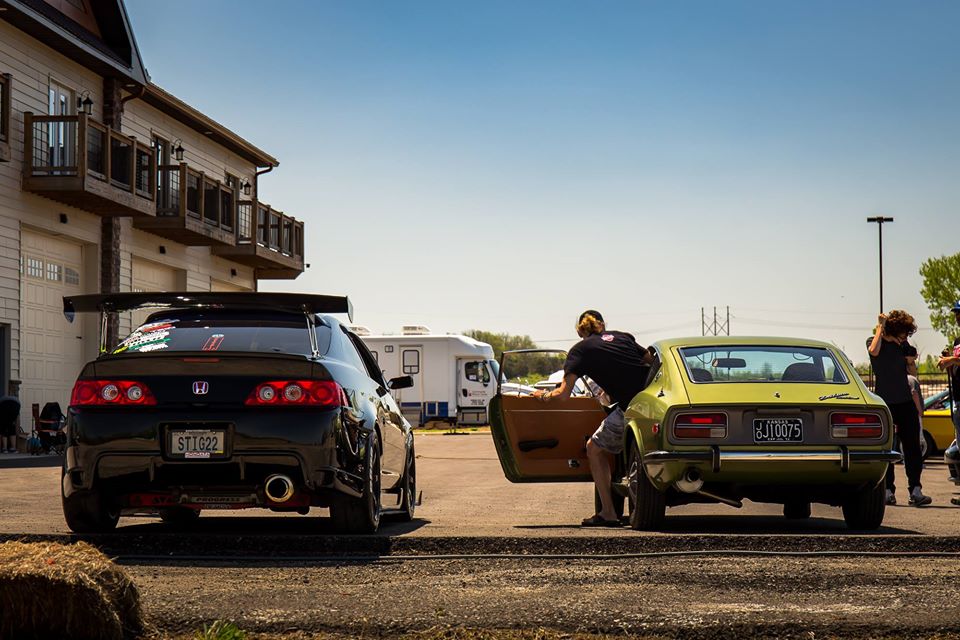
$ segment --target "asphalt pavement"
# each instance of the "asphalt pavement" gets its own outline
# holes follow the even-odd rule
[[[959,510],[948,503],[954,491],[943,463],[931,462],[924,469],[924,489],[935,501],[924,509],[900,505],[888,509],[884,525],[878,532],[848,532],[837,507],[814,506],[810,520],[786,521],[777,506],[746,502],[742,510],[720,505],[691,505],[668,510],[664,532],[580,528],[579,521],[594,509],[591,484],[511,484],[504,479],[489,435],[418,435],[418,471],[424,500],[413,523],[385,523],[379,536],[344,538],[336,536],[323,509],[315,509],[307,516],[274,514],[267,511],[206,512],[189,532],[172,531],[154,518],[123,518],[117,533],[84,538],[121,562],[139,587],[148,620],[162,633],[192,637],[193,631],[216,619],[234,620],[247,631],[304,637],[377,637],[439,629],[481,629],[487,638],[517,636],[488,635],[488,630],[550,629],[557,638],[575,632],[674,638],[960,637],[960,606],[956,596],[960,562]],[[0,539],[72,540],[59,511],[59,459],[0,457]]]
[[[580,520],[594,511],[591,483],[513,484],[504,479],[489,433],[454,435],[427,433],[417,435],[418,472],[423,501],[412,524],[386,524],[381,535],[393,537],[583,537],[693,535],[849,535],[839,508],[814,504],[810,520],[785,521],[779,506],[746,502],[741,510],[723,505],[689,505],[668,509],[664,530],[658,533],[634,532],[628,529],[586,529],[579,526]],[[0,454],[0,534],[69,534],[60,511],[59,488],[60,460],[54,456],[15,456]],[[942,461],[933,460],[924,466],[923,489],[933,498],[933,504],[922,508],[908,507],[902,465],[897,466],[900,505],[888,508],[883,527],[876,534],[891,536],[960,536],[960,508],[949,503],[956,490]],[[234,512],[204,512],[195,530],[211,534],[259,533],[288,534],[331,534],[324,509],[313,509],[308,516],[277,514],[262,510]],[[143,534],[167,531],[157,518],[121,518],[120,529]]]

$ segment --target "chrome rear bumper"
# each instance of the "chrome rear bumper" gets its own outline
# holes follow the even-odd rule
[[[841,446],[834,450],[744,451],[740,450],[728,451],[721,450],[719,446],[713,446],[711,451],[654,451],[644,454],[643,459],[644,464],[656,464],[672,462],[700,463],[705,462],[711,463],[714,472],[720,472],[724,462],[839,462],[842,471],[847,471],[851,462],[876,462],[897,463],[903,458],[899,451],[849,451],[847,447]]]

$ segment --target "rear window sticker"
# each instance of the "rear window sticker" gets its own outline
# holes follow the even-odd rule
[[[217,351],[220,347],[224,339],[224,334],[214,334],[209,337],[203,345],[201,349],[203,351]]]

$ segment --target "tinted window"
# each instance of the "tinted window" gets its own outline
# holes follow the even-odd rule
[[[246,314],[231,312],[181,312],[171,311],[153,315],[117,346],[113,354],[130,354],[160,351],[208,351],[257,352],[311,355],[311,346],[305,318],[301,316],[278,316],[274,314]],[[325,351],[329,344],[329,327],[324,334],[318,329],[318,338],[325,334],[326,344],[322,345],[321,352]]]
[[[343,331],[341,345],[342,359],[356,368],[361,373],[369,375],[365,365],[352,342],[346,329],[341,326]]]

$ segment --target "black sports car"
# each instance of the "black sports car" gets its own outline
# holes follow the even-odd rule
[[[170,524],[187,525],[205,509],[265,508],[306,514],[310,507],[328,507],[337,531],[369,534],[377,530],[383,511],[381,494],[394,494],[398,518],[411,520],[416,504],[416,475],[413,433],[389,391],[413,385],[410,376],[384,380],[378,363],[360,339],[327,313],[351,313],[348,298],[299,294],[190,292],[87,295],[64,298],[64,314],[71,320],[75,312],[118,312],[161,306],[121,343],[84,367],[74,387],[67,417],[67,446],[62,481],[62,507],[67,524],[75,532],[112,530],[123,514],[158,514]]]

